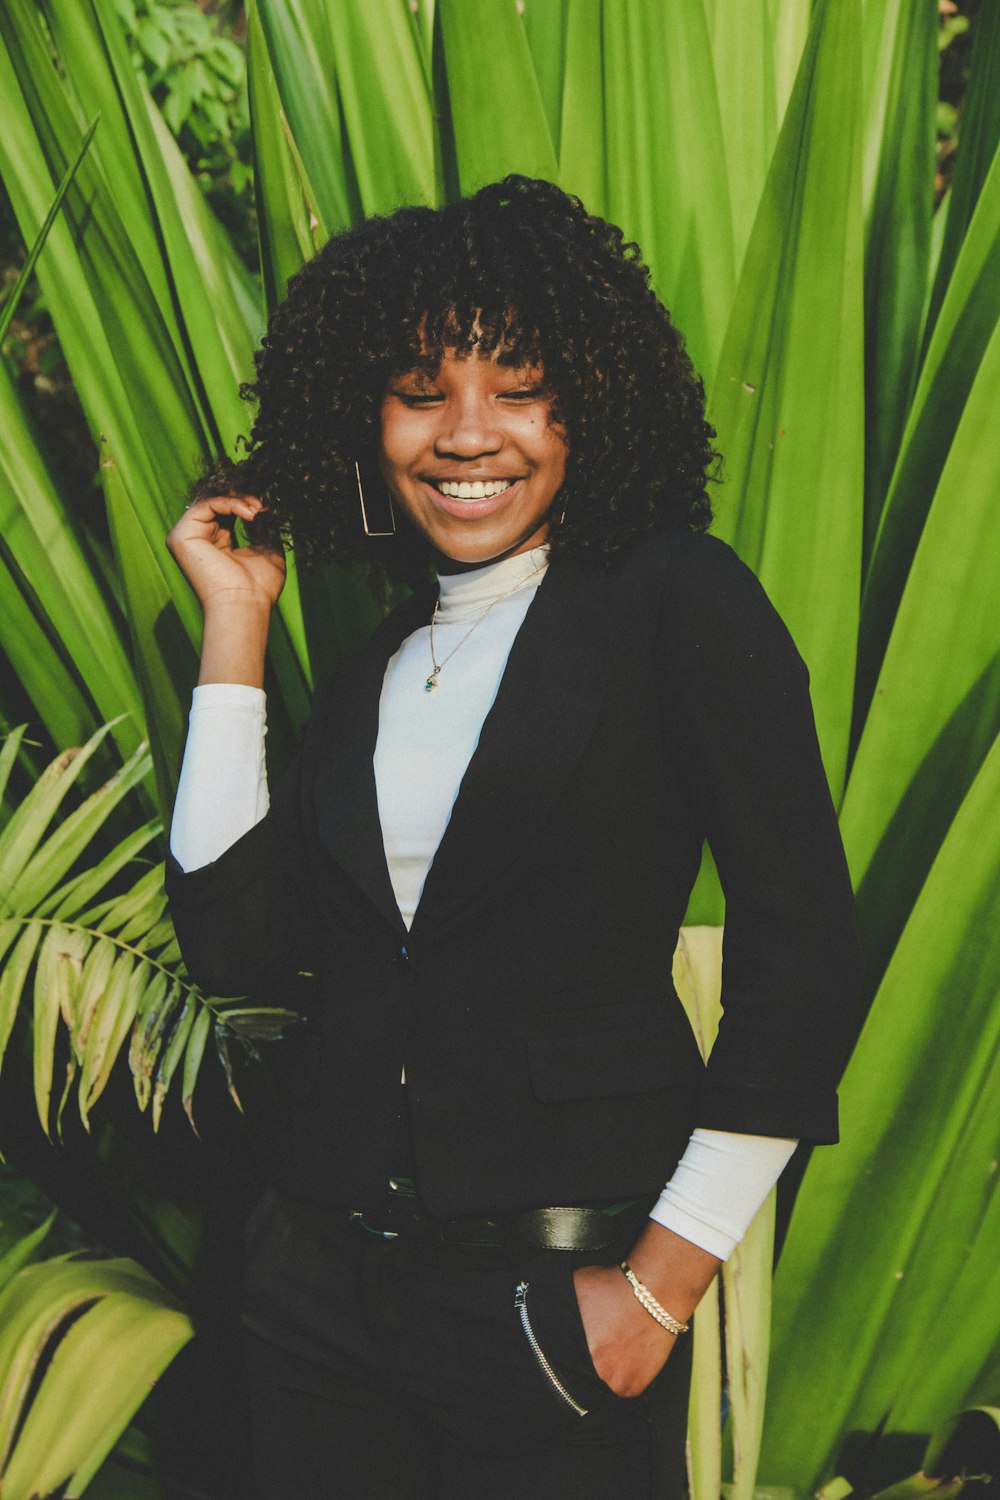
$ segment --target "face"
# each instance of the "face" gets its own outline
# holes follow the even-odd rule
[[[541,391],[542,371],[536,366],[508,366],[476,354],[458,356],[448,349],[434,378],[413,370],[392,381],[382,402],[380,469],[395,501],[443,557],[471,567],[527,550],[543,542],[549,530],[548,515],[564,479],[567,449],[564,429],[550,421],[551,399]]]

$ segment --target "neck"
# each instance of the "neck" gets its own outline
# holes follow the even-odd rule
[[[540,583],[547,564],[547,547],[543,545],[524,552],[516,553],[458,572],[438,574],[440,619],[454,619],[475,613],[523,587]]]

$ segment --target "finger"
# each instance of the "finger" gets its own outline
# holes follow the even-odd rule
[[[218,524],[222,518],[239,517],[247,521],[255,519],[265,507],[257,497],[247,496],[219,496],[200,499],[192,503],[184,513],[186,518],[197,523],[207,525]]]

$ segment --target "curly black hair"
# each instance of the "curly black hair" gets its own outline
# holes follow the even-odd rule
[[[406,207],[386,217],[373,217],[334,237],[289,282],[287,298],[274,312],[255,360],[256,381],[241,388],[259,407],[242,459],[218,463],[197,483],[195,494],[258,494],[268,507],[248,532],[258,544],[290,543],[303,561],[374,562],[389,578],[413,578],[415,541],[408,526],[388,544],[365,537],[358,503],[355,460],[375,475],[380,407],[388,383],[408,369],[435,372],[446,349],[492,355],[506,365],[541,364],[554,420],[564,424],[568,441],[566,475],[550,534],[551,552],[608,558],[638,535],[671,526],[705,530],[713,519],[705,482],[719,478],[714,428],[706,421],[704,389],[669,314],[654,293],[638,246],[551,182],[512,175],[442,208]]]

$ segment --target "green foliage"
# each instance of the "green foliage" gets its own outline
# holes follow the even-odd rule
[[[124,756],[148,734],[164,813],[177,775],[198,633],[197,608],[161,545],[195,465],[211,449],[230,448],[248,418],[237,397],[268,308],[329,232],[404,201],[437,202],[513,169],[550,174],[637,239],[703,374],[727,467],[717,526],[761,576],[808,662],[819,733],[858,895],[869,960],[868,1021],[844,1084],[844,1144],[809,1163],[774,1287],[774,1351],[768,1378],[768,1220],[763,1217],[728,1271],[724,1352],[710,1301],[696,1320],[692,1461],[697,1500],[719,1494],[720,1354],[730,1361],[735,1495],[749,1497],[756,1473],[798,1495],[839,1470],[845,1437],[861,1433],[873,1458],[908,1431],[930,1433],[967,1404],[996,1400],[996,1132],[989,1109],[998,1065],[995,847],[988,832],[996,797],[1000,632],[989,561],[997,552],[1000,429],[992,412],[1000,376],[1000,6],[983,4],[970,30],[938,20],[935,0],[693,1],[689,4],[446,0],[252,0],[248,15],[249,104],[264,297],[202,200],[195,175],[232,174],[243,105],[212,25],[189,4],[45,0],[46,32],[31,0],[9,0],[0,10],[1,172],[26,245],[33,243],[95,113],[102,118],[38,260],[37,273],[101,454],[114,569],[61,495],[13,389],[1,382],[0,642],[37,714],[59,744],[81,744],[107,720]],[[215,1015],[170,978],[153,868],[106,903],[45,909],[44,893],[12,914],[0,1015],[12,1021],[15,995],[33,995],[38,1111],[50,1122],[54,1047],[68,1047],[80,1106],[89,1114],[128,1008],[163,1019],[158,1064],[189,1098]],[[272,646],[268,709],[277,765],[307,713],[311,682],[364,634],[378,610],[360,581],[335,570],[300,578],[292,568]],[[937,49],[970,77],[953,160],[935,146]],[[93,1013],[86,1039],[69,992],[87,964],[104,966],[115,1004]],[[687,935],[722,922],[722,896],[708,860],[688,913]],[[11,813],[3,835],[26,871],[57,854]],[[153,841],[153,819],[133,805],[134,839]],[[71,767],[40,782],[36,810]],[[141,1066],[139,1088],[154,1106],[156,1079]],[[119,20],[145,55],[135,68]]]
[[[29,1234],[6,1245],[0,1260],[0,1488],[6,1500],[30,1500],[57,1493],[69,1497],[82,1495],[158,1377],[194,1334],[190,1319],[157,1282],[132,1259],[85,1260],[64,1256],[36,1263],[34,1256],[52,1224],[51,1218]]]
[[[150,820],[113,846],[96,865],[81,868],[80,859],[99,836],[113,811],[152,769],[147,747],[142,744],[118,772],[45,833],[110,727],[106,725],[80,749],[67,752],[50,765],[0,830],[0,1067],[18,1014],[30,993],[33,1018],[32,1056],[35,1105],[43,1131],[51,1133],[54,1106],[56,1131],[75,1084],[78,1112],[85,1127],[129,1035],[128,1059],[139,1109],[151,1108],[153,1128],[158,1130],[164,1101],[176,1075],[181,1077],[183,1106],[193,1124],[192,1101],[209,1034],[213,1030],[233,1098],[239,1106],[228,1055],[228,1037],[276,1036],[295,1015],[278,1007],[254,1007],[208,1000],[186,978],[166,906],[162,864],[150,864],[134,877],[135,864],[162,829],[158,819]],[[0,796],[4,790],[24,729],[9,736],[0,752]],[[54,1105],[57,1058],[62,1060],[61,1094]],[[123,890],[122,874],[132,879]]]
[[[144,74],[148,87],[188,164],[218,216],[227,227],[242,258],[253,265],[255,256],[250,126],[244,49],[221,29],[218,17],[206,14],[188,0],[113,0],[137,68]]]

